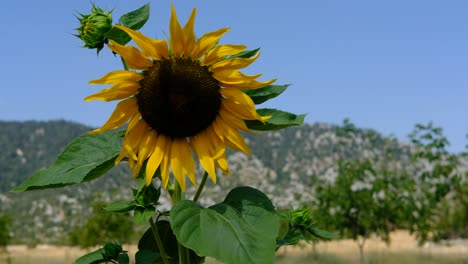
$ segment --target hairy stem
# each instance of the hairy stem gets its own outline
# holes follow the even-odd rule
[[[197,202],[206,182],[208,177],[208,173],[205,171],[201,182],[193,199],[194,202]]]
[[[159,234],[158,228],[151,218],[150,220],[149,218],[149,222],[154,236],[160,253],[163,260],[164,264],[169,264],[168,258],[166,254]]]

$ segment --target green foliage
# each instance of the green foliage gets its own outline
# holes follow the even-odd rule
[[[73,264],[93,264],[106,263],[129,264],[130,260],[125,250],[124,252],[120,244],[112,243],[106,243],[103,247],[98,249],[83,256],[77,259]]]
[[[226,263],[273,263],[275,248],[275,241],[279,226],[276,212],[270,200],[261,192],[250,187],[239,187],[230,191],[226,198],[222,203],[214,205],[208,208],[200,208],[195,202],[184,200],[180,201],[171,209],[170,219],[171,225],[178,240],[185,246],[192,249],[199,255],[213,257]]]
[[[161,264],[163,263],[160,252],[155,239],[154,232],[150,227],[144,234],[139,241],[138,246],[138,251],[135,257],[136,262],[140,264]],[[162,244],[167,255],[170,264],[175,264],[179,263],[179,259],[178,246],[177,240],[172,230],[171,226],[169,222],[165,220],[161,220],[157,222],[156,221],[155,225],[161,238]],[[204,263],[205,258],[197,255],[193,250],[189,250],[190,263]]]
[[[361,237],[365,239],[373,234],[377,235],[385,241],[389,241],[389,236],[398,214],[398,207],[395,202],[395,194],[390,193],[388,182],[378,180],[372,181],[368,175],[376,175],[376,172],[370,161],[366,160],[362,161],[356,160],[354,161],[346,161],[340,162],[338,176],[334,183],[327,186],[321,186],[317,188],[317,213],[316,217],[320,223],[328,227],[338,230],[342,237],[348,237],[356,240]]]
[[[121,151],[120,146],[120,133],[110,131],[97,134],[85,134],[73,140],[64,150],[53,165],[46,169],[38,171],[19,186],[12,190],[15,192],[21,192],[40,189],[56,188],[92,180],[104,175],[110,169],[115,166],[114,161]]]
[[[244,90],[244,94],[245,93],[253,100],[255,104],[260,104],[278,96],[282,93],[287,89],[289,85],[268,85],[268,86],[258,89],[248,90]]]
[[[449,227],[447,224],[451,221],[455,223],[459,221],[453,220],[454,214],[458,214],[457,210],[451,210],[446,207],[458,204],[452,201],[449,206],[450,196],[459,196],[463,201],[463,184],[466,180],[466,174],[458,170],[460,159],[459,157],[448,152],[446,148],[449,144],[448,140],[443,134],[443,129],[439,127],[435,127],[432,123],[426,125],[418,124],[409,136],[411,140],[416,146],[416,150],[412,157],[413,161],[416,165],[423,164],[408,186],[410,186],[409,190],[412,194],[407,205],[408,218],[408,228],[417,235],[420,244],[431,238],[436,240],[444,237],[454,229],[458,231],[468,228],[468,223]],[[459,210],[463,210],[467,208],[461,201],[458,206]],[[459,217],[465,218],[467,213],[462,213]],[[448,213],[448,215],[441,215],[442,211]]]
[[[433,229],[433,239],[437,241],[442,239],[446,240],[459,238],[468,239],[468,183],[463,183],[451,195],[447,195],[438,205],[434,213],[435,215],[435,219]]]
[[[134,225],[128,213],[122,214],[112,213],[101,210],[106,204],[102,202],[95,202],[93,205],[93,209],[94,213],[90,216],[82,226],[76,226],[75,229],[70,232],[69,237],[70,243],[73,245],[78,245],[84,248],[87,248],[102,244],[107,241],[118,241],[121,243],[129,243],[133,237]]]
[[[0,249],[6,247],[9,243],[11,239],[10,232],[10,228],[12,220],[10,216],[6,214],[1,214],[0,212]]]
[[[134,211],[135,221],[138,224],[143,224],[147,223],[151,219],[154,214],[156,210],[156,206],[159,204],[160,188],[156,188],[153,184],[146,186],[144,176],[140,175],[138,179],[139,185],[139,189],[131,189],[135,200],[129,201],[115,201],[103,208],[105,210],[111,212],[123,213],[126,212]]]
[[[263,109],[257,109],[258,114],[262,116],[270,116],[270,118],[263,122],[256,120],[246,120],[245,122],[248,128],[253,130],[264,131],[277,130],[292,126],[298,126],[302,125],[304,121],[305,115],[298,115],[290,113],[275,109],[261,108]]]
[[[293,245],[298,244],[301,240],[308,241],[326,240],[336,238],[336,235],[324,230],[319,229],[315,227],[315,222],[310,208],[305,207],[297,209],[293,210],[290,210],[288,216],[283,216],[282,221],[286,220],[286,231],[280,231],[281,237],[277,241],[277,249],[282,246],[287,245]]]
[[[136,10],[135,10],[121,16],[118,23],[133,30],[137,30],[144,26],[149,18],[150,14],[150,7],[148,3]],[[117,28],[113,27],[107,34],[107,38],[112,40],[116,42],[121,45],[125,45],[127,43],[132,39],[128,35],[128,34]]]

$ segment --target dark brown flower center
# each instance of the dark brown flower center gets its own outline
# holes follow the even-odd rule
[[[154,65],[148,70],[144,72],[144,78],[141,82],[141,88],[136,96],[139,109],[143,119],[149,124],[151,128],[162,134],[175,138],[194,136],[211,125],[219,113],[222,98],[219,92],[220,87],[218,81],[214,79],[206,67],[201,66],[197,61],[192,61],[188,59],[172,59],[168,60],[155,61]]]

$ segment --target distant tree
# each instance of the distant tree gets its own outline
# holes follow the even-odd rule
[[[466,183],[466,172],[460,170],[461,157],[451,153],[446,149],[449,144],[448,140],[443,134],[443,129],[439,127],[435,127],[432,123],[425,125],[417,124],[409,137],[416,148],[412,157],[415,170],[411,178],[412,182],[408,184],[410,196],[407,205],[408,226],[411,232],[415,233],[420,243],[421,244],[430,239],[436,240],[446,238],[451,229],[458,228],[452,225],[457,225],[462,229],[467,228],[468,222],[462,219],[467,219]],[[457,209],[453,211],[453,206],[458,204]]]
[[[132,238],[132,236],[134,229],[134,223],[131,217],[124,213],[113,213],[102,210],[106,203],[98,201],[93,203],[93,213],[86,221],[84,225],[75,227],[69,234],[69,240],[72,245],[78,245],[84,248],[92,247],[97,245],[101,245],[107,242],[111,242],[115,241],[121,243],[129,243]]]
[[[318,186],[316,190],[315,218],[318,226],[328,230],[336,230],[343,237],[351,238],[357,242],[360,254],[360,262],[364,264],[364,246],[367,239],[372,235],[378,236],[384,241],[389,242],[390,238],[389,234],[394,228],[400,218],[401,211],[400,204],[397,202],[399,198],[395,186],[398,184],[395,177],[387,172],[383,173],[376,171],[371,161],[367,160],[356,160],[352,161],[343,161],[339,163],[338,176],[333,183],[323,183]]]
[[[10,235],[10,231],[11,219],[9,215],[5,214],[0,214],[0,251],[2,251],[6,250],[6,247],[10,241],[11,237]]]

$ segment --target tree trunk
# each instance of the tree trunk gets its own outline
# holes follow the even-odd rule
[[[365,264],[364,249],[365,242],[365,238],[363,236],[363,239],[362,237],[360,241],[358,238],[358,244],[360,255],[360,264]]]

